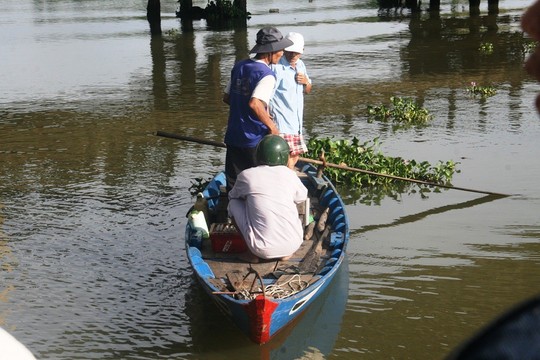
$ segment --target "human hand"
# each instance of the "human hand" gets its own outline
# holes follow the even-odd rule
[[[308,83],[308,79],[306,75],[302,73],[297,73],[295,77],[297,83],[303,85],[307,85]]]

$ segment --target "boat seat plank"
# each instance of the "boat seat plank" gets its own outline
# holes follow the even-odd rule
[[[319,261],[323,252],[323,242],[325,242],[325,239],[329,237],[331,229],[330,226],[326,226],[323,232],[319,233],[318,228],[314,234],[315,238],[310,249],[302,261],[299,266],[299,272],[302,274],[311,273],[315,273],[319,266]]]
[[[226,285],[220,279],[214,278],[208,278],[207,281],[209,282],[217,288],[217,291],[228,291],[228,289]]]
[[[247,291],[251,292],[256,291],[262,291],[260,282],[255,273],[252,272],[245,275],[239,272],[234,271],[226,274],[229,281],[234,290],[238,292]]]
[[[328,182],[324,179],[319,177],[318,178],[316,172],[308,172],[307,174],[310,180],[311,180],[312,186],[313,186],[319,191],[325,190],[328,185]]]

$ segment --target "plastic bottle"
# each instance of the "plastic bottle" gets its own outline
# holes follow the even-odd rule
[[[189,213],[188,220],[194,229],[202,231],[202,235],[204,239],[209,237],[209,233],[207,223],[205,219],[204,214],[202,211],[194,210]]]
[[[205,220],[207,225],[209,222],[209,215],[208,202],[206,198],[204,197],[203,193],[199,192],[196,199],[194,206],[194,210],[201,211],[204,215]]]

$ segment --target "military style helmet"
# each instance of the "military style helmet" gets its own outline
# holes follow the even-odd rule
[[[267,135],[258,143],[256,151],[256,158],[258,165],[267,165],[271,166],[282,165],[287,165],[289,153],[289,147],[287,143],[281,136],[275,135]]]

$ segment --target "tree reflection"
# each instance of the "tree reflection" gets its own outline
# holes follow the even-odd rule
[[[411,75],[426,73],[447,73],[488,67],[499,68],[510,61],[523,61],[526,41],[521,31],[511,32],[499,32],[499,24],[509,24],[514,21],[510,16],[498,17],[494,15],[478,16],[459,18],[455,17],[443,18],[437,13],[431,14],[426,18],[419,16],[411,16],[409,24],[411,39],[407,47],[402,49],[403,64]],[[492,43],[495,51],[488,56],[483,56],[478,50],[482,44],[486,42]]]

